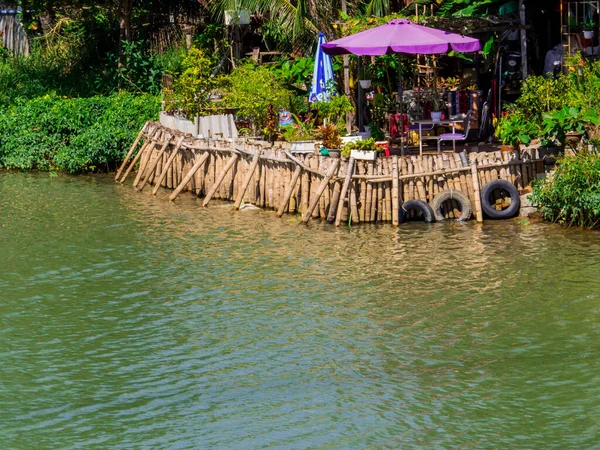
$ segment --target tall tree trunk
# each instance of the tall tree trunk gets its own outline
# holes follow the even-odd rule
[[[125,65],[123,61],[124,43],[130,43],[132,39],[131,32],[131,24],[132,0],[119,0],[118,4],[119,8],[119,24],[120,28],[118,68],[118,89],[121,90],[122,86],[122,75]]]

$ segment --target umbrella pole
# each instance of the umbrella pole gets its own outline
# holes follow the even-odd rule
[[[398,88],[396,102],[396,112],[400,114],[400,127],[401,149],[401,156],[405,156],[404,139],[404,129],[403,108],[402,95],[403,97],[402,78],[402,69],[400,61],[400,57],[398,55]]]
[[[357,125],[360,132],[364,131],[363,126],[363,98],[362,88],[359,81],[357,89]],[[358,78],[360,81],[362,66],[361,61],[361,57],[357,55],[357,64]]]

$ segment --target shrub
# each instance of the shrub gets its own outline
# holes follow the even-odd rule
[[[275,108],[290,107],[291,93],[282,84],[274,73],[264,66],[244,65],[236,68],[228,78],[228,92],[224,100],[229,107],[237,108],[237,115],[252,120],[255,130],[265,128],[268,104],[272,104]]]
[[[99,96],[87,98],[62,98],[55,95],[48,95],[30,100],[24,100],[0,110],[0,126],[3,132],[0,136],[0,167],[22,169],[59,170],[70,172],[109,170],[121,162],[128,148],[145,121],[154,119],[159,109],[159,98],[151,95],[136,95],[124,93],[105,97]]]
[[[557,168],[549,180],[542,182],[535,183],[533,189],[532,200],[540,205],[542,214],[548,220],[570,226],[574,225],[592,228],[598,228],[600,224],[600,154],[593,152],[585,152],[571,156],[567,156],[558,161]]]

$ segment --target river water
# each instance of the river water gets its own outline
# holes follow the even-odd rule
[[[109,176],[50,177],[46,174],[0,173],[0,445],[3,449],[60,448],[330,449],[431,448],[599,448],[600,437],[600,233],[518,221],[477,224],[407,224],[396,230],[389,226],[334,227],[317,222],[304,227],[295,216],[276,220],[274,212],[250,211],[232,212],[230,205],[216,202],[204,210],[192,195],[182,195],[176,203],[114,183]]]

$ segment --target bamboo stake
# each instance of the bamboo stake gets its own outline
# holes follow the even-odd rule
[[[369,222],[373,221],[372,213],[373,193],[373,184],[368,182],[366,186],[366,190],[365,207],[364,205],[365,213],[365,221]],[[367,175],[372,176],[373,174],[373,162],[369,161],[367,171]]]
[[[342,188],[338,204],[335,222],[335,226],[337,227],[340,225],[341,221],[345,198],[348,192],[348,190],[351,179],[355,161],[354,158],[350,157],[348,164],[346,176]]]
[[[359,213],[357,205],[356,187],[355,183],[351,181],[349,188],[349,199],[351,215],[351,221],[354,225],[360,223]]]
[[[161,160],[164,153],[166,149],[169,144],[168,140],[161,148],[158,153],[156,159],[151,163],[146,175],[143,179],[138,191],[142,191],[144,187],[150,179],[152,175],[156,170],[160,160]],[[179,138],[178,143],[184,139],[183,136]],[[135,182],[134,185],[135,188]]]
[[[399,224],[399,183],[398,160],[398,156],[394,155],[392,159],[392,220],[392,224],[397,227]]]
[[[156,145],[156,141],[155,138],[159,136],[161,132],[157,132],[150,140],[146,141],[140,150],[136,155],[122,177],[119,183],[123,184],[133,169],[135,165],[140,159],[145,152],[148,147]]]
[[[360,181],[359,213],[360,221],[364,223],[364,222],[368,221],[368,215],[366,207],[367,199],[366,201],[367,195],[367,184],[365,179]],[[359,174],[366,174],[366,169],[364,163],[359,164]]]
[[[304,212],[302,219],[302,223],[308,223],[312,215],[312,214],[319,202],[320,198],[332,177],[335,171],[338,167],[339,159],[333,159],[333,162],[317,189],[313,198],[312,199],[307,211]]]
[[[471,174],[473,182],[474,197],[474,202],[477,222],[483,222],[483,217],[481,203],[479,183],[478,174],[477,162],[473,161],[471,165]]]
[[[219,187],[221,183],[231,168],[232,168],[239,156],[239,154],[235,152],[231,157],[219,175],[219,176],[207,194],[203,202],[202,207],[206,207]]]
[[[332,224],[335,220],[337,207],[339,200],[341,189],[340,183],[336,181],[334,184],[333,191],[330,202],[329,207],[329,211],[327,217],[327,221]]]
[[[276,214],[277,217],[282,217],[282,216],[295,188],[299,178],[302,172],[302,167],[297,164],[292,177],[290,183],[286,189],[283,201],[282,201]]]
[[[181,136],[178,141],[175,147],[164,165],[161,173],[159,177],[156,181],[154,187],[152,191],[152,196],[156,195],[163,181],[167,175],[167,173],[177,154],[183,142],[184,138],[185,137]]]
[[[248,187],[260,160],[260,157],[263,151],[258,149],[253,158],[249,168],[246,174],[240,190],[234,204],[234,210],[239,210],[245,194]]]
[[[127,154],[124,159],[115,176],[115,181],[118,181],[119,178],[128,161],[131,157],[136,148],[145,132],[149,124],[148,120],[138,134],[135,140]]]
[[[205,164],[211,154],[208,151],[203,154],[186,175],[181,182],[177,187],[173,193],[169,197],[169,201],[174,201],[180,193],[190,181],[197,171]]]
[[[138,172],[133,182],[133,186],[135,189],[138,185],[142,177],[145,173],[147,167],[150,162],[153,153],[154,147],[153,145],[150,149],[146,151],[147,155],[142,160],[139,167]],[[171,136],[167,135],[165,140],[159,152],[162,152],[172,143],[170,142]]]

